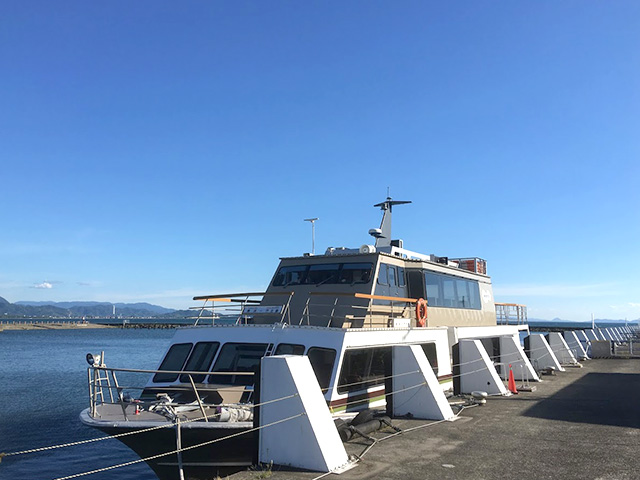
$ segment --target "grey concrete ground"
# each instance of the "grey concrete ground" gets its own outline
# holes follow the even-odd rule
[[[364,456],[355,468],[338,476],[324,476],[338,480],[357,480],[373,478],[381,480],[402,478],[433,480],[462,479],[487,480],[516,478],[523,479],[640,480],[640,359],[622,360],[603,359],[584,362],[584,368],[571,368],[554,376],[544,376],[536,391],[512,396],[490,398],[486,406],[465,409],[456,421],[440,423],[382,440],[393,431],[380,432],[375,435],[379,440]],[[275,480],[312,480],[320,475],[314,472],[297,472],[274,466],[271,472],[248,471],[229,476],[233,480],[268,478]],[[361,454],[371,442],[363,441],[347,443],[348,454]],[[429,421],[398,419],[392,423],[403,429],[424,425]]]

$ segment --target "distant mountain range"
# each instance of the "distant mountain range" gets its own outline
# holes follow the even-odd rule
[[[586,324],[591,324],[591,320],[586,320],[574,321],[561,319],[557,317],[551,320],[534,318],[528,318],[528,323],[550,323],[569,324],[573,323]],[[601,319],[595,318],[593,322],[597,325],[600,324],[600,325],[604,324],[613,323],[617,324],[624,323],[626,319]],[[628,320],[628,323],[640,323],[640,319],[636,319],[634,320]]]
[[[100,318],[113,317],[113,308],[115,304],[116,317],[180,317],[188,315],[188,311],[178,311],[147,303],[116,303],[80,301],[72,302],[20,301],[12,304],[0,296],[0,316],[7,317],[32,317],[36,318],[47,317],[95,317]]]
[[[0,319],[13,317],[20,318],[79,318],[83,317],[96,318],[113,318],[113,308],[115,304],[117,317],[134,318],[184,318],[193,316],[194,312],[187,310],[173,310],[164,307],[143,302],[135,303],[118,303],[83,301],[68,302],[20,301],[12,304],[0,296]],[[557,318],[551,320],[530,318],[528,320],[530,324],[539,323],[577,323],[590,325],[591,321],[573,322]],[[609,323],[619,324],[624,323],[624,319],[595,319],[595,323],[601,325]],[[629,320],[629,323],[640,323],[640,319]]]

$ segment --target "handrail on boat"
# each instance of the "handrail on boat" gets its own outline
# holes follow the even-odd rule
[[[143,390],[148,387],[140,386],[128,386],[120,384],[117,379],[116,372],[153,374],[158,373],[182,375],[188,375],[190,385],[157,386],[152,388],[156,390],[171,392],[193,392],[201,410],[204,415],[204,404],[201,400],[201,396],[192,376],[197,375],[203,376],[210,375],[223,375],[254,376],[256,372],[238,371],[187,371],[139,369],[127,368],[110,368],[103,364],[88,367],[88,381],[91,415],[96,417],[98,405],[112,404],[120,406],[124,420],[128,420],[126,408],[130,402],[126,401],[124,395],[125,390]],[[221,392],[226,391],[252,391],[249,385],[229,385],[219,386],[214,383],[207,385],[201,385],[200,390]],[[104,389],[106,389],[110,401],[106,402]],[[172,406],[180,405],[172,402]]]
[[[181,370],[177,371],[171,370],[154,370],[142,369],[120,368],[114,368],[103,366],[95,366],[94,369],[113,371],[119,372],[142,373],[154,373],[176,374],[199,375],[219,374],[232,375],[254,375],[254,372],[221,371],[191,371]]]
[[[307,300],[299,324],[311,325],[311,317],[318,318],[328,318],[325,326],[331,326],[337,318],[337,327],[343,326],[345,322],[349,322],[351,328],[363,328],[368,319],[368,327],[390,326],[399,316],[410,321],[415,319],[415,312],[412,305],[417,303],[419,299],[361,293],[343,292],[310,292]],[[368,300],[367,305],[358,305],[353,302],[347,305],[340,304],[340,298],[347,298]],[[334,302],[318,303],[312,303],[312,297],[332,297]],[[310,307],[317,308],[331,308],[331,312],[317,313],[312,313]],[[336,314],[339,309],[347,309],[350,310],[341,315]],[[365,310],[364,315],[355,314],[357,310]],[[386,304],[373,303],[375,300],[390,303]]]
[[[208,301],[212,300],[219,301],[225,301],[229,302],[231,298],[246,297],[264,296],[271,295],[286,295],[293,296],[295,292],[291,291],[292,292],[256,292],[240,293],[222,294],[199,296],[193,297],[193,301]]]
[[[528,323],[527,313],[527,309],[526,305],[513,303],[495,303],[496,320],[498,325],[524,325]]]
[[[393,301],[411,303],[415,303],[419,300],[412,298],[390,296],[386,296],[370,294],[361,293],[339,292],[309,292],[309,296],[334,296],[349,297],[370,299],[377,300]]]
[[[300,318],[296,318],[298,325],[320,325],[340,327],[346,322],[353,328],[361,327],[388,326],[396,324],[398,317],[414,321],[415,317],[414,306],[419,300],[414,298],[351,292],[308,292]],[[193,299],[203,301],[203,305],[190,308],[200,310],[193,325],[198,325],[200,321],[210,319],[213,326],[219,318],[226,318],[238,324],[251,323],[259,316],[258,323],[266,323],[265,318],[270,323],[292,324],[290,307],[294,291],[252,292],[197,296]],[[279,298],[278,305],[265,304],[264,299],[269,296]],[[313,302],[320,297],[332,297],[332,301]],[[352,299],[347,305],[340,299]],[[362,310],[366,310],[362,316],[358,313]],[[267,319],[274,316],[273,321]],[[325,310],[329,306],[330,312]]]
[[[248,307],[260,308],[263,299],[267,296],[288,296],[285,303],[282,305],[273,306],[273,311],[257,312],[251,312],[250,314],[258,313],[272,315],[280,315],[280,323],[285,323],[285,318],[290,324],[290,313],[289,306],[294,293],[293,291],[290,292],[250,292],[210,295],[193,297],[194,300],[205,302],[200,307],[190,307],[190,309],[199,310],[198,316],[193,318],[195,319],[194,326],[197,326],[201,319],[211,319],[212,324],[215,324],[216,316],[216,308],[223,308],[227,314],[238,311],[234,309],[230,309],[227,305],[221,306],[214,303],[219,302],[227,304],[234,303],[239,304],[240,312],[235,320],[236,324],[246,323],[249,317],[249,313],[245,313]],[[250,297],[260,297],[260,299],[252,298]],[[207,315],[203,314],[207,311]]]

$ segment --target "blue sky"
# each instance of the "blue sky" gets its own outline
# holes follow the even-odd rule
[[[0,295],[10,301],[53,300],[146,301],[174,308],[189,307],[193,295],[263,289],[281,257],[310,251],[310,226],[302,219],[317,216],[316,249],[368,243],[367,230],[380,224],[380,212],[371,205],[383,200],[389,187],[392,198],[414,202],[394,210],[394,233],[409,249],[446,256],[477,256],[487,259],[497,301],[527,303],[530,318],[640,318],[640,193],[640,4],[636,1],[439,2],[319,1],[151,2],[5,1],[0,8],[0,165],[2,221],[0,232]]]

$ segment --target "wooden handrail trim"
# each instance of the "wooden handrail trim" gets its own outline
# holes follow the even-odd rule
[[[312,296],[332,296],[337,297],[341,296],[346,297],[363,298],[367,299],[382,300],[403,302],[410,303],[416,303],[417,299],[401,297],[384,296],[380,295],[374,295],[362,293],[335,292],[310,292],[309,295]]]
[[[219,301],[233,301],[229,298],[246,297],[264,296],[271,295],[286,295],[293,296],[295,292],[291,291],[292,292],[258,292],[236,293],[227,294],[209,295],[192,297],[194,301],[208,301],[212,300]]]

